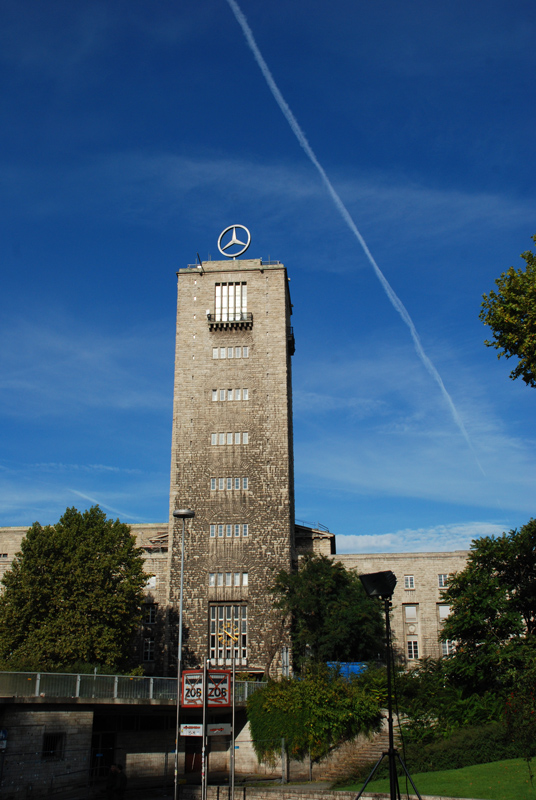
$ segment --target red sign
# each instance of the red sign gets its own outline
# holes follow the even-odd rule
[[[211,670],[207,672],[208,689],[207,694],[207,707],[227,707],[231,705],[231,672],[227,670]],[[182,707],[199,708],[203,707],[203,670],[185,670],[182,675],[182,684],[181,703]]]

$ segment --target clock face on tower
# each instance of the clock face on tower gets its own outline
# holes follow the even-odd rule
[[[235,642],[238,641],[239,631],[238,625],[229,620],[230,621],[225,621],[221,620],[219,626],[218,633],[218,637],[219,641],[223,644],[231,640]]]

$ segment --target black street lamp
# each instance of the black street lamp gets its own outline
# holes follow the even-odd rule
[[[388,717],[389,747],[388,751],[383,753],[372,770],[356,798],[358,800],[375,773],[384,757],[388,756],[390,784],[390,800],[400,800],[400,792],[396,767],[397,757],[418,798],[422,799],[400,755],[394,746],[394,738],[392,704],[392,681],[391,672],[393,660],[390,621],[390,609],[392,596],[397,582],[396,577],[392,571],[384,571],[359,576],[368,597],[378,598],[384,601],[386,625],[388,697]]]

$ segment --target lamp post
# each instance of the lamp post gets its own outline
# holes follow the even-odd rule
[[[183,598],[184,576],[185,527],[185,520],[195,517],[195,512],[191,509],[177,509],[173,511],[173,517],[177,519],[182,519],[181,556],[180,581],[179,620],[179,629],[177,659],[177,698],[176,721],[176,738],[174,768],[174,800],[178,800],[178,759],[180,724],[180,705],[181,683],[182,661],[182,642],[183,620]]]
[[[389,745],[388,751],[384,752],[367,778],[363,787],[355,799],[360,799],[367,785],[372,778],[384,757],[388,757],[390,784],[390,800],[400,800],[400,793],[396,768],[396,758],[399,761],[417,796],[421,800],[421,796],[416,788],[412,778],[394,745],[393,713],[392,706],[392,679],[391,675],[393,662],[393,655],[390,622],[390,611],[391,601],[397,581],[396,577],[392,571],[385,571],[374,573],[364,574],[359,576],[364,589],[369,597],[381,599],[384,603],[386,626],[388,702],[388,723]]]

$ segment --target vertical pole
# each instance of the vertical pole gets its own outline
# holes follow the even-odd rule
[[[390,613],[390,598],[385,598],[384,602],[385,606],[386,624],[387,662],[388,703],[388,718],[389,750],[388,754],[389,766],[390,788],[390,800],[397,800],[398,788],[394,742],[393,718],[392,709],[392,682],[391,667],[392,669],[391,646]]]
[[[281,769],[282,773],[281,778],[281,783],[284,784],[286,783],[286,744],[284,736],[281,741]]]
[[[178,650],[177,655],[177,695],[176,718],[175,752],[174,767],[174,800],[178,800],[178,771],[179,749],[180,723],[180,705],[182,662],[182,640],[183,618],[183,596],[184,574],[184,556],[185,534],[185,518],[183,515],[182,520],[181,555],[180,581],[179,616]]]
[[[235,710],[236,701],[235,688],[235,677],[236,673],[235,668],[235,658],[233,655],[232,662],[232,714],[231,737],[231,758],[230,762],[231,772],[231,800],[234,800],[235,776],[235,721],[236,717]]]
[[[208,659],[203,659],[203,709],[202,732],[202,772],[201,776],[202,786],[202,800],[206,800],[207,796],[208,770],[207,753],[207,734],[206,736],[207,720],[208,692]]]

